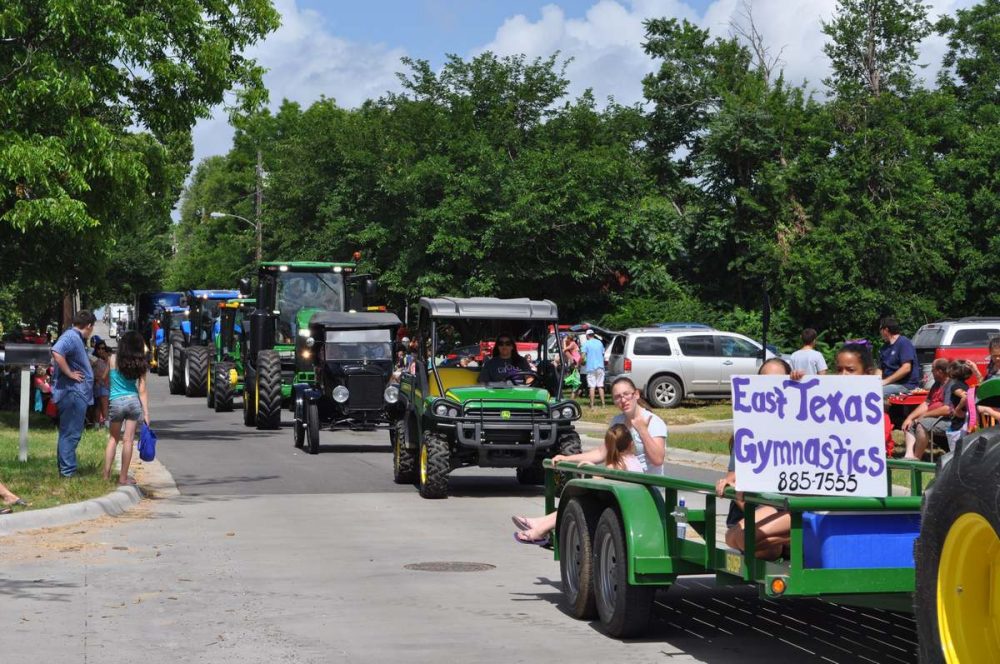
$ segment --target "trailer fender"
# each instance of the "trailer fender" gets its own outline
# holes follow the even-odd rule
[[[558,533],[564,507],[572,497],[586,498],[595,508],[587,516],[596,520],[605,507],[615,507],[621,515],[628,554],[628,581],[634,585],[662,585],[672,583],[676,576],[675,565],[669,550],[669,541],[666,534],[666,510],[661,492],[655,487],[606,479],[573,479],[567,484],[560,498],[556,529]]]

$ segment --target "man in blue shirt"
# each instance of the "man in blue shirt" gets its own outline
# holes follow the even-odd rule
[[[604,352],[604,345],[596,338],[593,330],[588,329],[586,333],[586,340],[581,349],[585,357],[585,368],[590,398],[590,407],[594,408],[595,398],[595,391],[599,391],[602,406],[605,406],[605,398],[604,383],[605,375]]]
[[[908,392],[919,385],[921,376],[921,369],[913,342],[901,334],[901,329],[895,318],[887,317],[880,322],[880,333],[885,344],[880,351],[880,360],[882,371],[883,393],[885,397],[896,394]]]
[[[59,416],[59,432],[57,442],[57,456],[59,471],[63,477],[73,477],[77,469],[76,451],[84,428],[86,411],[93,399],[93,372],[87,350],[87,340],[93,332],[96,318],[89,310],[81,310],[73,318],[72,327],[62,334],[52,348],[52,355],[54,368],[52,388],[52,401],[57,404]]]

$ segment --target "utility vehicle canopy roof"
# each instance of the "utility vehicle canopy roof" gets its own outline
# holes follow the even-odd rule
[[[384,312],[346,312],[318,311],[310,319],[310,326],[322,326],[326,328],[341,329],[363,329],[397,327],[403,324],[395,314]]]
[[[239,290],[192,290],[188,293],[194,297],[202,299],[213,300],[227,300],[239,297],[240,295]]]
[[[420,307],[427,309],[431,316],[437,318],[469,318],[556,321],[558,316],[556,304],[548,300],[531,300],[527,298],[505,299],[484,297],[468,298],[456,298],[441,297],[437,298],[420,298]]]

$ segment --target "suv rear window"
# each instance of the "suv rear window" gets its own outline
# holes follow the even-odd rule
[[[678,343],[683,354],[687,356],[702,357],[714,357],[716,353],[714,339],[713,335],[693,335],[678,337]]]
[[[949,345],[954,346],[988,346],[990,338],[1000,335],[1000,329],[992,328],[978,328],[957,330]]]
[[[926,328],[921,328],[913,338],[913,343],[916,348],[935,348],[939,346],[944,334],[944,327],[928,327]]]
[[[635,355],[655,355],[662,356],[671,355],[669,340],[663,336],[642,336],[635,339],[633,347],[633,351]]]
[[[616,336],[613,341],[610,352],[611,355],[620,355],[624,353],[624,346],[625,340],[623,336]]]

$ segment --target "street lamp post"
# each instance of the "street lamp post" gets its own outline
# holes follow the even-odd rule
[[[246,223],[255,229],[256,233],[256,262],[259,263],[262,261],[262,236],[261,221],[259,215],[255,222],[242,216],[229,213],[217,212],[218,211],[209,213],[209,216],[216,219],[229,217],[238,219]]]

